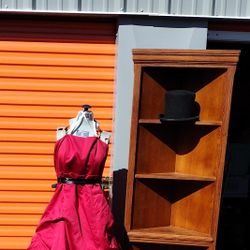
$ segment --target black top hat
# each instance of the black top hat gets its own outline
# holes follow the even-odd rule
[[[194,121],[198,119],[199,117],[199,105],[195,100],[195,93],[187,90],[170,90],[172,91],[167,91],[165,97],[165,114],[160,114],[160,121],[163,122],[170,122],[172,121],[177,122]]]

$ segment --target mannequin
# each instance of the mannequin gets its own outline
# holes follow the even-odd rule
[[[69,134],[82,137],[94,137],[92,136],[98,137],[104,142],[108,144],[109,143],[111,134],[110,133],[105,131],[101,131],[99,124],[94,118],[93,112],[89,110],[91,106],[87,104],[83,104],[83,110],[78,112],[77,116],[76,117],[69,120],[69,128],[63,128],[61,127],[57,129],[57,140],[61,139],[64,135]]]
[[[57,131],[57,140],[55,144],[54,155],[54,165],[57,178],[57,183],[51,187],[55,188],[54,194],[42,216],[28,249],[33,250],[120,250],[120,247],[113,232],[114,230],[114,221],[112,213],[101,186],[101,180],[106,161],[108,154],[108,144],[111,133],[101,131],[99,125],[94,118],[89,105],[84,105],[82,111],[79,111],[76,117],[69,120],[69,128],[59,128]]]

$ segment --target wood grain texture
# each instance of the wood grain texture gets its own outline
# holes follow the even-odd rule
[[[202,181],[214,181],[217,179],[213,176],[204,176],[188,174],[176,172],[167,172],[169,173],[164,172],[162,173],[149,173],[135,174],[135,178],[142,179],[151,179],[174,180],[185,180]]]
[[[222,122],[221,121],[217,121],[213,120],[215,121],[210,120],[204,121],[204,120],[202,121],[197,121],[193,124],[198,125],[203,125],[214,126],[218,126],[222,125]],[[159,120],[161,119],[139,119],[139,123],[142,124],[161,124],[163,123]]]
[[[215,66],[219,68],[224,68],[228,66],[235,66],[238,61],[239,56],[240,52],[237,50],[186,50],[164,49],[133,49],[133,55],[134,63],[144,65],[155,66],[162,67],[172,65],[175,67],[177,66],[192,67],[213,67]]]
[[[135,160],[137,140],[137,130],[138,116],[138,112],[135,112],[139,109],[139,105],[140,87],[141,87],[140,82],[140,75],[136,74],[138,75],[135,75],[135,79],[133,99],[133,109],[131,121],[131,132],[130,137],[129,166],[135,166]],[[131,229],[132,204],[133,203],[134,183],[134,174],[135,168],[131,168],[131,169],[128,173],[127,178],[126,195],[125,208],[125,212],[124,216],[125,220],[124,222],[125,226],[127,229]],[[135,65],[135,72],[140,72],[141,70],[139,65]]]
[[[167,227],[161,227],[151,228],[136,230],[132,230],[129,234],[131,241],[136,242],[160,243],[168,243],[180,245],[206,246],[210,246],[209,245],[213,240],[209,235],[196,232],[196,231],[189,230],[171,226]]]
[[[135,67],[133,112],[131,127],[131,137],[126,206],[126,211],[125,223],[132,249],[183,249],[214,250],[216,245],[216,240],[221,190],[223,175],[233,81],[235,70],[240,51],[188,50],[134,49],[133,54]],[[199,106],[199,121],[183,124],[176,122],[161,123],[159,116],[164,112],[165,94],[172,89],[183,89],[195,92],[196,96],[195,100]]]

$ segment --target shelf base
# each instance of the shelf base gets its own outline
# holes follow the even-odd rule
[[[134,229],[128,232],[128,235],[130,242],[145,243],[170,244],[174,245],[193,246],[208,247],[213,241],[212,237],[207,234],[201,233],[196,231],[172,226],[166,227],[154,227],[139,229]]]

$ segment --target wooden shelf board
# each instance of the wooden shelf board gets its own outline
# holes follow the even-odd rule
[[[202,176],[189,174],[185,174],[176,172],[169,172],[167,173],[145,173],[135,174],[135,178],[148,179],[153,179],[178,180],[185,180],[202,181],[215,181],[216,179],[215,177],[211,176]]]
[[[170,226],[166,227],[154,227],[139,229],[135,229],[128,231],[128,235],[130,242],[150,243],[167,244],[186,245],[199,246],[203,246],[207,247],[208,246],[213,242],[213,238],[210,235],[202,233],[192,230],[190,230],[182,228]]]
[[[196,125],[200,125],[205,126],[203,125],[212,126],[220,126],[222,125],[222,121],[197,121],[193,124]],[[162,124],[166,125],[169,123],[165,123],[167,124],[161,122],[160,119],[139,119],[139,124]],[[171,124],[170,121],[169,124]],[[181,123],[184,124],[186,123]]]

